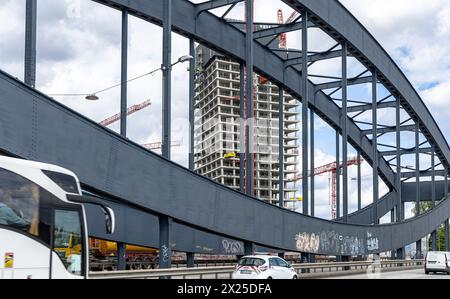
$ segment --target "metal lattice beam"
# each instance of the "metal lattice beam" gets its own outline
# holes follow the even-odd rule
[[[202,3],[196,4],[196,9],[197,13],[222,7],[239,3],[239,2],[243,2],[245,0],[210,0],[212,1],[207,1]]]

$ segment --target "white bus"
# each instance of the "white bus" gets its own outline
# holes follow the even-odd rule
[[[83,203],[88,203],[101,206],[105,214],[107,233],[113,233],[115,224],[115,217],[113,211],[108,207],[91,197],[82,196],[80,185],[78,179],[74,173],[57,166],[0,156],[0,279],[53,279],[88,278],[88,237],[85,213]]]

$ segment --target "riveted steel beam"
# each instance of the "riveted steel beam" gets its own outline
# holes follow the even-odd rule
[[[37,0],[27,0],[26,3],[25,31],[25,50],[24,73],[24,82],[28,85],[34,88],[36,84],[36,43],[37,21]]]
[[[405,155],[418,153],[422,153],[427,154],[431,153],[432,149],[432,148],[429,147],[425,148],[418,148],[414,147],[414,148],[407,149],[403,149],[400,151],[400,155]],[[393,156],[397,155],[397,151],[395,150],[391,150],[393,151],[384,151],[380,152],[380,155],[383,156]]]
[[[348,107],[347,109],[349,113],[354,112],[362,112],[367,111],[372,109],[372,104],[363,104],[365,105],[360,105]],[[377,105],[377,109],[390,108],[395,108],[396,103],[394,102],[396,101],[389,101],[391,102],[386,102],[380,103]]]
[[[336,81],[332,82],[320,84],[315,85],[315,90],[317,91],[326,89],[341,88],[342,86],[342,81]],[[363,84],[372,82],[372,76],[368,76],[364,77],[348,79],[348,83],[347,81],[348,86],[355,85]]]
[[[415,178],[416,176],[416,172],[414,171],[410,172],[402,172],[401,175],[402,178]],[[421,176],[419,177],[432,177],[433,175],[433,171],[425,170],[427,171],[420,171],[419,175]],[[434,172],[435,176],[439,176],[443,177],[446,175],[446,171],[444,170],[435,170]]]
[[[302,24],[298,22],[297,23],[293,23],[282,25],[272,28],[264,29],[255,31],[254,34],[254,39],[258,39],[266,37],[276,36],[281,34],[299,30],[303,29],[302,28]]]
[[[379,128],[377,130],[377,134],[380,134],[393,133],[397,131],[396,125],[391,127],[387,127]],[[403,125],[405,126],[401,126],[398,128],[400,132],[405,131],[409,131],[414,132],[415,130],[415,125]],[[369,135],[373,134],[373,131],[371,130],[363,130],[361,131],[363,135]]]
[[[335,51],[330,51],[311,55],[307,56],[307,62],[309,63],[336,58],[338,58],[342,56],[342,50],[333,50]],[[301,57],[298,57],[294,58],[285,60],[285,67],[296,65],[299,65],[303,63],[303,58]]]

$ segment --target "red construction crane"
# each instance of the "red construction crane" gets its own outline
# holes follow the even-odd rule
[[[318,175],[328,173],[330,173],[332,178],[331,181],[331,197],[332,219],[337,219],[337,192],[336,194],[337,188],[337,172],[336,161],[316,168],[314,170],[314,175]],[[358,165],[358,158],[354,157],[347,160],[347,166]],[[299,173],[294,177],[294,181],[303,180],[303,173]],[[342,161],[339,165],[339,173],[343,167]],[[361,164],[365,161],[361,157],[360,164]],[[309,172],[308,177],[312,176]]]
[[[278,20],[278,24],[287,24],[291,23],[299,16],[299,12],[295,11],[293,12],[285,22],[283,17],[283,13],[282,9],[278,9],[277,14]],[[282,33],[281,35],[280,33],[280,39],[279,48],[282,49],[286,49],[287,47],[287,35],[286,33]]]
[[[285,24],[289,24],[293,22],[300,14],[299,12],[294,10],[293,12],[286,21]]]
[[[282,33],[280,36],[280,39],[279,48],[284,49],[288,48],[287,47],[287,37],[286,33]],[[278,17],[278,24],[284,24],[284,20],[283,13],[282,9],[278,9],[277,15]]]
[[[151,100],[147,100],[143,102],[143,103],[135,105],[132,106],[127,109],[127,116],[128,116],[137,112],[151,105]],[[106,119],[100,122],[99,124],[106,127],[120,120],[121,114],[122,113],[119,113]]]

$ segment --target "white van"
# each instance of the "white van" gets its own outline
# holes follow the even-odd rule
[[[450,274],[450,252],[428,252],[428,253],[425,260],[425,274],[429,274],[431,272],[435,273],[439,272],[443,272],[448,274],[449,276]]]

